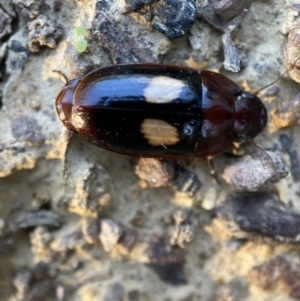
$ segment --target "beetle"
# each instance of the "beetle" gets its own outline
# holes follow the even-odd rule
[[[220,154],[232,148],[235,142],[241,142],[250,141],[265,129],[267,122],[267,111],[261,100],[255,95],[242,89],[235,83],[224,75],[207,70],[197,71],[191,68],[173,65],[151,64],[126,64],[102,68],[91,72],[80,78],[68,80],[57,96],[55,105],[58,114],[62,122],[69,130],[74,131],[90,142],[102,148],[115,152],[131,156],[165,158],[184,158],[189,156],[205,158]]]

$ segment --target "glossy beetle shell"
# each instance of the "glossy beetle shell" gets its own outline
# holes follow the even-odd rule
[[[207,157],[222,153],[231,148],[234,141],[242,141],[252,139],[265,128],[267,121],[267,112],[259,98],[247,92],[241,90],[239,86],[223,75],[209,71],[198,72],[191,68],[167,65],[149,64],[135,64],[114,66],[93,71],[82,78],[69,81],[62,89],[56,99],[56,108],[61,120],[67,128],[77,132],[83,137],[97,146],[116,152],[128,155],[146,157],[179,158],[188,156]]]

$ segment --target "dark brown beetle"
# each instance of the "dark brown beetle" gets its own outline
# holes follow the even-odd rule
[[[267,122],[267,111],[261,100],[255,95],[242,90],[238,85],[223,75],[210,71],[204,70],[200,72],[190,68],[170,65],[150,64],[131,64],[129,65],[117,65],[96,70],[82,77],[68,81],[62,89],[56,99],[56,109],[63,124],[70,130],[75,131],[90,142],[102,148],[119,153],[132,156],[170,158],[181,158],[189,156],[200,157],[210,157],[224,152],[232,148],[234,142],[242,142],[251,140],[265,129]]]

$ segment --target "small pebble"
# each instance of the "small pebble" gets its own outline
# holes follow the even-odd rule
[[[169,186],[172,184],[175,177],[175,172],[174,165],[170,161],[157,159],[153,158],[142,158],[137,161],[135,168],[135,173],[140,179],[144,180],[148,183],[150,187],[162,187]]]
[[[102,219],[100,222],[100,231],[99,238],[103,248],[105,252],[109,252],[112,251],[120,239],[123,233],[123,228],[112,220],[110,219]]]
[[[262,152],[250,155],[244,156],[232,164],[226,167],[222,175],[222,177],[227,183],[232,185],[239,191],[256,191],[268,188],[287,176],[288,175],[288,171],[283,161],[282,157],[277,154],[269,151],[265,153]]]

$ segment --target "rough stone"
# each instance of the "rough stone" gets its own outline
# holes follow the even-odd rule
[[[61,226],[62,222],[62,220],[60,216],[56,213],[50,210],[37,210],[39,211],[34,211],[30,212],[26,211],[20,211],[15,213],[10,217],[9,222],[9,227],[11,231],[17,231],[21,229],[25,229],[30,228],[42,226],[47,226],[51,228],[57,228]]]
[[[175,177],[175,172],[174,165],[169,161],[165,160],[161,160],[153,158],[142,158],[137,161],[135,168],[135,172],[137,176],[141,179],[146,181],[150,187],[162,187],[171,185]]]
[[[280,294],[284,293],[289,296],[298,300],[300,299],[300,264],[293,264],[283,257],[281,256],[277,256],[265,262],[260,265],[253,268],[249,271],[247,278],[250,283],[264,290],[270,290]]]
[[[28,40],[29,38],[28,47],[29,51],[35,53],[40,51],[41,46],[45,46],[49,48],[55,48],[58,40],[62,37],[62,28],[58,25],[54,26],[54,24],[47,17],[40,14],[38,18],[28,23]]]
[[[13,0],[12,2],[21,9],[22,14],[32,19],[37,17],[38,16],[40,12],[40,8],[42,3],[42,0]]]
[[[103,247],[104,251],[108,252],[112,251],[120,239],[123,233],[124,232],[122,227],[110,219],[102,219],[100,222],[100,231],[99,238]]]
[[[242,158],[238,160],[234,163],[226,167],[221,177],[228,183],[232,185],[239,191],[256,191],[268,188],[287,176],[288,175],[288,171],[283,161],[282,157],[275,153],[269,151],[265,153],[262,152],[250,155],[243,156]]]
[[[224,202],[214,209],[215,214],[223,221],[231,231],[233,236],[240,238],[250,238],[257,234],[264,236],[270,237],[279,241],[285,242],[298,243],[300,240],[300,214],[285,206],[273,195],[265,193],[241,193],[234,195],[229,195]]]

